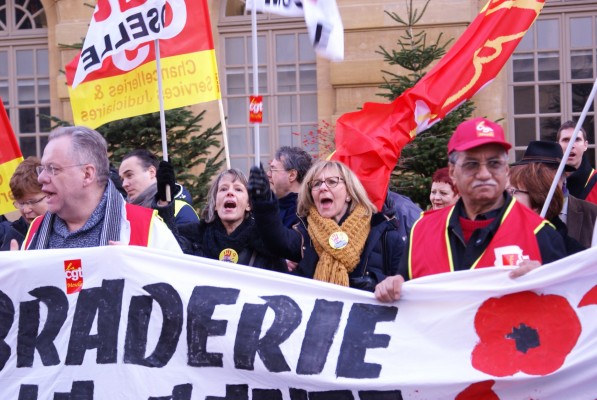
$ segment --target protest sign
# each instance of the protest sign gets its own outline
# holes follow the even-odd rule
[[[269,271],[137,247],[117,246],[94,248],[0,253],[0,399],[210,399],[324,400],[447,399],[593,399],[597,390],[597,250],[592,249],[540,268],[514,281],[508,277],[509,266],[423,277],[406,283],[401,301],[390,304],[378,303],[370,293]]]
[[[149,0],[125,2],[114,0],[100,0],[97,4],[82,51],[66,67],[66,76],[75,124],[95,128],[110,121],[159,111],[159,94],[163,97],[165,110],[220,99],[220,91],[209,11],[206,0],[185,1],[181,0]],[[163,91],[158,93],[158,75],[154,42],[159,38],[161,66],[159,73],[163,81]]]

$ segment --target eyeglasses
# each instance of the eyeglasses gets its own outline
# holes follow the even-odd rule
[[[86,165],[86,163],[82,164],[79,164],[62,167],[57,167],[51,164],[45,166],[43,165],[36,167],[36,171],[38,175],[39,176],[42,172],[46,171],[49,175],[55,176],[59,174],[62,170],[69,168],[81,166]]]
[[[495,160],[490,160],[484,163],[476,161],[466,161],[462,163],[456,165],[460,166],[464,173],[471,175],[476,174],[480,169],[482,165],[485,165],[488,171],[493,174],[496,173],[501,172],[506,165],[506,162],[503,160],[497,159]]]
[[[325,183],[325,184],[329,189],[334,188],[342,181],[344,181],[342,178],[338,177],[329,177],[322,180],[313,180],[307,184],[310,190],[321,190],[322,185]]]
[[[32,207],[39,203],[47,197],[45,196],[42,197],[38,199],[29,200],[24,202],[15,201],[13,202],[13,206],[18,209],[22,209],[27,206]]]
[[[522,190],[515,188],[508,188],[507,190],[510,195],[513,196],[518,193],[529,194],[529,192],[524,190]]]
[[[286,169],[280,168],[267,168],[269,169],[265,172],[268,174],[272,174],[273,172],[282,171],[286,171]]]

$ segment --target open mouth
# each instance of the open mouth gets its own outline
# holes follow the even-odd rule
[[[235,209],[237,205],[236,206],[236,202],[231,200],[227,200],[224,204],[224,209]]]
[[[46,201],[51,201],[53,197],[56,194],[53,192],[51,192],[43,190],[42,191],[46,196]]]
[[[332,205],[333,204],[333,200],[329,198],[322,198],[324,199],[320,199],[320,204],[324,207],[328,207]]]

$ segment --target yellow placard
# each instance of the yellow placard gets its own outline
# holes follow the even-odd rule
[[[156,62],[152,61],[121,75],[82,83],[74,89],[68,87],[75,124],[95,128],[105,123],[120,119],[159,111],[159,104]],[[220,91],[214,50],[161,58],[161,63],[163,94],[165,110],[220,99]]]

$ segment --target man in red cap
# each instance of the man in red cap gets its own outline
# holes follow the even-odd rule
[[[402,284],[404,280],[440,273],[502,265],[519,266],[510,273],[512,277],[519,276],[542,264],[552,262],[566,256],[565,247],[562,238],[551,225],[537,214],[513,199],[506,191],[509,170],[507,153],[511,146],[505,139],[503,130],[498,124],[483,118],[476,118],[460,123],[448,144],[449,173],[461,196],[460,200],[453,206],[426,212],[415,224],[410,233],[406,257],[403,256],[398,276],[389,277],[377,285],[375,292],[377,298],[382,301],[391,301],[399,299]]]

